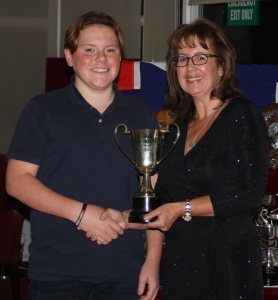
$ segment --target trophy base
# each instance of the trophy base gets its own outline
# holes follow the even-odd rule
[[[161,205],[161,198],[159,197],[134,197],[133,200],[133,206],[132,210],[129,215],[128,221],[131,223],[147,223],[155,221],[158,217],[155,217],[149,220],[144,220],[144,216]]]
[[[269,267],[263,266],[263,282],[265,286],[273,286],[278,285],[278,266],[273,266]]]

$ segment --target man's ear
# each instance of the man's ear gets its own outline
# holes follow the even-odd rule
[[[67,48],[65,48],[64,51],[64,53],[68,66],[72,67],[73,65],[72,59],[72,55],[69,49]]]

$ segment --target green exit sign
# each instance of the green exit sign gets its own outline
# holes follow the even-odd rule
[[[227,26],[242,26],[259,25],[259,1],[239,1],[237,2],[231,2],[227,4]]]

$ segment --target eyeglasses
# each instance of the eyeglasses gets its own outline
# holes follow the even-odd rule
[[[172,61],[175,67],[183,67],[187,66],[190,59],[194,65],[203,65],[207,63],[209,57],[214,57],[221,58],[220,56],[211,54],[198,54],[191,57],[189,57],[182,55],[177,56],[172,58]]]

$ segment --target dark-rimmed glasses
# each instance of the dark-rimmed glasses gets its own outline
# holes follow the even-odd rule
[[[221,58],[220,56],[211,54],[198,54],[191,57],[190,57],[184,55],[180,55],[172,58],[172,61],[175,67],[183,67],[187,66],[190,59],[194,65],[203,65],[207,63],[209,57],[214,57]]]

